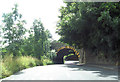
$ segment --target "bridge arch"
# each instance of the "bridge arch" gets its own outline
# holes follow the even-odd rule
[[[72,53],[79,58],[80,57],[80,53],[74,48],[70,46],[64,46],[66,47],[62,47],[58,49],[56,55],[57,53],[56,59],[56,63],[59,64],[63,64],[64,62],[63,57],[68,55]]]

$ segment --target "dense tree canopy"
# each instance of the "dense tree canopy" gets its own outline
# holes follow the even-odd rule
[[[77,47],[87,49],[93,52],[101,52],[107,54],[112,54],[112,56],[117,57],[120,50],[119,51],[118,44],[119,46],[118,42],[120,42],[119,32],[120,28],[120,3],[109,3],[111,2],[105,3],[87,3],[81,2],[79,3],[66,3],[67,6],[60,9],[61,15],[59,16],[60,20],[57,25],[58,26],[57,31],[58,34],[62,36],[60,40],[64,42],[69,43],[69,44],[79,46]],[[116,55],[113,55],[114,54]]]

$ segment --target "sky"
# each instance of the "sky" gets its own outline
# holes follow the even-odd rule
[[[42,24],[43,22],[43,26],[46,28],[44,29],[48,29],[52,35],[52,37],[54,40],[58,40],[60,37],[59,35],[55,33],[56,29],[56,25],[58,20],[59,20],[58,16],[60,15],[59,8],[60,10],[61,6],[65,6],[64,2],[61,0],[0,0],[0,21],[1,23],[3,13],[7,13],[11,12],[11,9],[15,6],[13,5],[17,3],[18,5],[18,11],[21,15],[22,13],[23,19],[25,19],[27,22],[26,28],[29,29],[31,27],[34,20],[35,19],[39,19],[40,17]]]

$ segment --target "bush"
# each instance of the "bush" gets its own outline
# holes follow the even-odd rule
[[[48,65],[53,64],[53,61],[46,57],[47,56],[42,56],[41,59],[42,65]]]
[[[18,57],[17,56],[16,61],[21,71],[21,69],[23,69],[31,67],[36,66],[36,62],[39,61],[37,59],[29,56],[20,56],[22,57]]]
[[[1,74],[0,78],[8,76],[18,71],[19,69],[17,66],[16,62],[13,61],[13,56],[12,55],[8,56],[7,55],[3,57],[5,58],[2,59],[2,61],[0,61],[1,65],[0,64],[1,70]]]
[[[45,56],[42,56],[42,57],[41,61],[36,58],[29,56],[21,56],[13,57],[13,55],[8,55],[10,56],[6,55],[5,54],[4,58],[1,59],[0,64],[0,78],[4,78],[13,74],[23,69],[36,66],[43,65],[52,64],[53,63],[50,59]]]
[[[4,63],[1,62],[0,67],[1,67],[0,71],[1,69],[0,74],[0,79],[8,76],[12,74],[11,71],[8,70]]]
[[[40,65],[41,62],[37,59],[29,56],[25,56],[13,57],[12,55],[6,56],[8,55],[4,56],[5,57],[1,60],[3,61],[0,61],[1,64],[0,65],[1,70],[0,73],[0,78],[3,78],[11,75],[23,69],[35,66]]]

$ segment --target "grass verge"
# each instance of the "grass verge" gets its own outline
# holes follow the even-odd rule
[[[29,68],[32,67],[42,65],[46,65],[54,63],[49,59],[42,59],[41,61],[36,58],[29,56],[20,56],[16,57],[10,56],[4,56],[4,58],[1,58],[0,63],[0,79],[7,77],[23,69]]]

